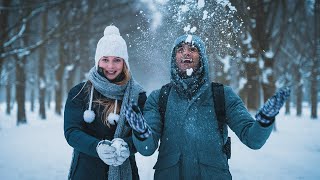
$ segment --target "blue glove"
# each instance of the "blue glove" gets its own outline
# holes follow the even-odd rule
[[[275,120],[275,116],[279,113],[279,111],[284,104],[287,99],[289,98],[291,90],[289,87],[284,87],[279,90],[270,98],[267,101],[263,106],[257,113],[255,116],[258,121],[265,124],[269,124],[273,122]]]
[[[143,138],[147,138],[151,133],[150,129],[147,124],[138,106],[134,104],[130,103],[130,104],[125,105],[125,115],[128,122],[131,127],[136,133],[135,133],[138,137]]]

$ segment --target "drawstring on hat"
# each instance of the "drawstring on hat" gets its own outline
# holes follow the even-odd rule
[[[92,102],[93,96],[94,87],[92,85],[91,90],[90,97],[89,108],[84,112],[83,117],[85,122],[87,123],[91,123],[93,122],[95,118],[95,114],[94,111],[91,110],[92,106]]]
[[[109,114],[107,119],[108,121],[111,125],[115,125],[119,120],[119,116],[120,117],[117,113],[116,115],[117,104],[117,100],[116,98],[115,103],[114,112]]]

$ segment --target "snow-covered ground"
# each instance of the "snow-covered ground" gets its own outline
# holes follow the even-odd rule
[[[288,180],[297,179],[304,179],[313,180],[320,179],[320,173],[319,169],[320,161],[320,119],[312,121],[309,117],[310,110],[307,108],[303,111],[307,114],[301,117],[296,117],[294,111],[291,115],[287,116],[281,111],[277,119],[277,125],[278,131],[273,133],[263,148],[259,150],[252,150],[243,145],[232,132],[232,157],[230,161],[230,170],[234,179],[240,180],[275,179],[273,180],[284,179]],[[48,119],[43,121],[39,119],[37,113],[27,111],[28,124],[16,127],[16,112],[13,110],[13,115],[9,116],[5,115],[4,105],[0,105],[0,180],[60,180],[67,178],[68,171],[70,164],[72,149],[66,142],[63,135],[63,117],[55,115],[51,110],[47,112]],[[144,157],[138,154],[137,159],[141,180],[148,180],[153,179],[153,167],[155,163],[157,154],[148,157]]]

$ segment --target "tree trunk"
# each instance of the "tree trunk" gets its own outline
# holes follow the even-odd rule
[[[11,113],[11,84],[9,81],[6,86],[6,114],[10,115]]]
[[[47,108],[50,109],[51,107],[52,91],[50,90],[48,88],[46,94],[47,94],[46,98],[47,96]]]
[[[9,11],[0,9],[0,27],[2,31],[0,34],[0,42],[2,42],[2,43],[6,41],[8,35],[6,30],[9,26],[8,25],[8,12]],[[11,113],[11,87],[12,83],[9,79],[11,78],[9,75],[7,80],[6,87],[6,105],[7,105],[6,109],[6,113],[9,114]],[[0,57],[0,77],[2,73],[1,73],[4,67],[4,63],[5,59]],[[10,5],[11,1],[7,0],[2,0],[0,5],[6,7]],[[2,54],[5,50],[3,46],[1,44],[0,49],[0,54]],[[10,63],[8,63],[7,67],[9,67],[6,69],[10,69]]]
[[[296,102],[296,114],[297,116],[301,116],[302,114],[302,106],[303,92],[302,87],[303,87],[301,83],[299,82],[298,86],[297,87],[296,94],[297,92],[296,99],[297,97]]]
[[[55,74],[56,78],[55,95],[55,110],[56,114],[61,115],[62,102],[63,96],[62,92],[63,88],[63,80],[64,64],[63,60],[64,56],[64,50],[63,46],[64,46],[62,42],[59,42],[59,64]]]
[[[274,78],[273,77],[273,73],[268,73],[268,70],[274,69],[273,68],[274,59],[270,59],[266,58],[264,59],[264,63],[265,65],[263,70],[262,70],[266,77],[264,78],[267,78],[267,82],[263,82],[262,84],[263,92],[263,99],[265,103],[273,94],[274,94],[276,89],[275,84]]]
[[[68,71],[68,75],[66,76],[68,76],[66,80],[66,89],[68,93],[74,85],[74,81],[76,72],[76,66],[70,71]]]
[[[290,114],[290,98],[286,101],[285,106],[285,114]]]
[[[286,102],[285,105],[285,113],[286,115],[290,114],[290,110],[291,106],[290,108],[291,101],[291,98],[289,97]],[[288,77],[286,75],[286,79],[285,82],[286,82],[285,84],[287,87],[290,81]],[[292,76],[293,75],[289,76],[292,77]]]
[[[256,26],[254,30],[255,36],[256,42],[255,40],[256,45],[254,45],[256,52],[257,50],[258,58],[261,57],[261,59],[264,63],[264,65],[262,69],[262,75],[263,73],[262,79],[263,101],[264,102],[274,94],[275,88],[272,70],[271,72],[268,71],[273,69],[274,58],[269,58],[265,56],[265,52],[269,50],[270,43],[269,42],[266,31],[266,19],[264,9],[264,4],[262,0],[257,0],[253,2],[254,8],[255,9],[253,9],[256,22]]]
[[[1,44],[4,42],[7,40],[7,34],[6,30],[8,27],[8,11],[4,9],[0,9],[0,26],[1,30],[0,37],[0,42],[2,42]],[[0,5],[6,7],[10,5],[10,1],[6,0],[2,0]],[[0,76],[4,65],[4,58],[1,58],[1,55],[0,57]],[[0,47],[0,54],[2,54],[4,51],[4,47],[1,45]]]
[[[252,63],[247,63],[245,64],[247,76],[247,83],[244,89],[245,89],[248,98],[247,99],[246,105],[247,103],[247,108],[250,110],[256,111],[259,107],[260,103],[260,93],[259,91],[260,87],[259,76],[258,63],[256,62]]]
[[[35,91],[34,85],[34,81],[33,80],[30,84],[31,87],[29,88],[31,89],[30,96],[30,111],[33,112],[34,112],[34,108],[35,104],[34,106],[35,102],[34,99],[35,95],[34,91]]]
[[[13,66],[11,62],[8,62],[7,65],[7,69],[9,70],[8,75],[6,86],[6,114],[10,115],[11,113],[11,103],[12,105],[11,100],[12,102],[11,98],[12,84],[14,78],[11,76],[15,76],[13,75],[15,74],[11,73],[10,69],[14,67],[11,66]]]
[[[55,72],[55,110],[56,114],[61,115],[63,95],[63,78],[65,66],[64,60],[66,56],[65,57],[66,52],[65,47],[66,44],[62,41],[59,41],[58,44],[58,63],[57,68]],[[64,13],[66,4],[63,4],[60,8],[60,13],[59,18],[58,16],[60,22],[64,22],[65,20],[63,16]],[[65,30],[64,27],[60,27],[59,32],[62,36],[61,37],[62,39],[65,38],[63,34],[64,30]]]
[[[63,96],[63,78],[65,66],[64,60],[65,56],[65,53],[64,44],[61,40],[59,43],[59,52],[58,63],[58,67],[55,73],[56,82],[55,87],[55,110],[56,114],[61,115],[62,104]]]
[[[46,119],[45,99],[46,93],[46,86],[45,67],[45,63],[47,51],[46,46],[47,43],[45,43],[40,50],[39,55],[39,69],[38,71],[39,75],[38,79],[39,95],[39,114],[41,119]],[[44,12],[42,16],[42,38],[44,38],[47,30],[47,12]]]
[[[88,60],[90,59],[89,55],[88,48],[85,48],[79,52],[80,54],[80,67],[78,67],[80,72],[80,81],[85,81],[87,77],[85,75],[90,69],[94,65],[94,61],[92,60],[93,61]],[[79,48],[86,47],[90,46],[89,45],[89,39],[87,33],[83,32],[82,31],[82,35],[79,41]]]
[[[315,27],[315,41],[313,63],[311,74],[311,118],[316,119],[317,119],[317,113],[318,93],[318,85],[320,70],[319,71],[320,59],[320,22],[319,24],[320,18],[319,20],[320,12],[320,0],[316,0],[315,4],[314,5]]]
[[[249,15],[251,19],[255,20],[256,26],[248,25],[252,31],[248,30],[250,33],[252,38],[251,45],[252,47],[247,50],[246,54],[247,54],[255,61],[247,62],[246,61],[245,68],[247,74],[247,78],[246,91],[248,95],[247,105],[248,109],[256,111],[260,106],[260,98],[261,96],[260,91],[261,85],[260,87],[261,82],[260,75],[261,73],[259,67],[259,62],[261,59],[261,47],[260,43],[264,43],[263,41],[265,40],[264,33],[265,30],[263,29],[264,17],[263,3],[261,3],[261,0],[254,0],[249,2],[249,6],[252,8]]]
[[[27,57],[29,56],[18,54],[16,56],[15,54],[16,64],[16,91],[17,111],[17,125],[26,124],[27,122],[25,107],[25,101],[26,83],[26,79],[25,64],[27,61]],[[25,31],[22,38],[21,37],[20,44],[21,46],[25,46],[28,45],[29,41],[30,25],[28,20],[25,24]],[[24,12],[22,10],[20,16],[25,16],[25,15],[30,13],[30,9]]]
[[[64,79],[66,80],[65,87],[66,85],[65,90],[68,92],[74,86],[74,82],[76,69],[80,63],[81,53],[76,53],[78,48],[80,49],[83,47],[77,47],[76,44],[77,43],[69,43],[69,44],[66,50],[64,51],[68,52],[67,56],[66,61],[63,62],[66,64],[68,64],[64,72],[65,72]],[[68,36],[68,42],[76,42],[77,40],[76,38]],[[79,57],[76,56],[79,54]],[[79,43],[80,45],[80,42]]]
[[[82,50],[78,53],[80,53],[80,67],[78,67],[80,72],[80,81],[85,81],[87,77],[85,77],[86,71],[87,73],[94,64],[94,61],[90,61],[89,48],[82,48],[85,47],[89,47],[90,45],[90,40],[88,30],[90,33],[90,29],[83,28],[80,30],[80,34],[79,45],[78,45]],[[86,15],[88,16],[92,16],[93,10],[93,8],[95,4],[95,2],[90,0],[87,0],[88,9],[87,10]]]
[[[25,79],[26,81],[25,75],[24,62],[26,62],[26,58],[24,57],[20,59],[16,59],[16,92],[17,110],[17,125],[26,124],[27,122],[25,108]]]
[[[297,116],[301,116],[302,114],[302,109],[303,93],[303,88],[302,79],[302,75],[299,69],[299,66],[298,65],[294,65],[293,67],[295,75],[295,81],[297,85],[296,88],[296,114]]]

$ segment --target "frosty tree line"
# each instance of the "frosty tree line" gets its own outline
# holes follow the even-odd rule
[[[31,111],[38,111],[41,119],[46,119],[46,110],[52,107],[57,114],[62,114],[66,96],[70,88],[81,81],[86,80],[86,74],[93,65],[95,47],[104,27],[111,24],[118,26],[128,44],[129,60],[133,74],[137,81],[149,91],[159,87],[169,80],[169,64],[170,50],[174,39],[180,35],[188,33],[199,35],[205,41],[209,57],[212,80],[231,86],[241,97],[250,110],[257,110],[264,101],[274,93],[277,88],[284,86],[291,86],[292,90],[291,99],[287,101],[285,112],[290,114],[290,108],[295,108],[298,116],[303,115],[302,106],[304,101],[311,108],[311,118],[317,119],[317,104],[319,100],[320,76],[320,0],[252,0],[248,1],[224,0],[207,1],[203,0],[178,0],[174,1],[162,0],[128,0],[110,1],[88,0],[27,0],[0,0],[0,102],[6,104],[5,109],[0,109],[1,113],[12,114],[13,105],[17,105],[17,125],[27,123],[25,102],[30,102]]]

